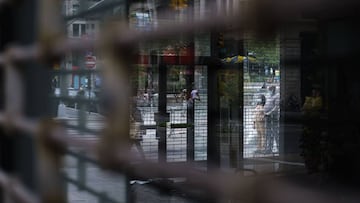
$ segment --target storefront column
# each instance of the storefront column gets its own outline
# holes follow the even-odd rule
[[[208,113],[207,118],[208,122],[207,149],[207,168],[210,169],[219,168],[220,164],[220,141],[218,133],[219,129],[218,130],[219,103],[218,99],[217,78],[216,64],[210,62],[208,66]]]
[[[190,162],[194,161],[195,153],[194,147],[195,141],[195,131],[194,129],[195,125],[194,121],[195,113],[195,107],[197,100],[194,99],[192,105],[187,105],[187,157],[187,161]],[[188,94],[191,94],[191,91],[196,88],[194,80],[194,62],[193,60],[189,60],[190,64],[186,67],[186,88],[188,92]],[[192,44],[188,47],[189,52],[187,53],[190,58],[194,60],[194,43],[190,43]],[[191,38],[194,39],[194,37]]]
[[[167,149],[166,136],[166,122],[169,122],[169,115],[166,111],[167,105],[167,73],[167,67],[165,64],[161,63],[159,66],[159,89],[158,112],[156,115],[155,119],[157,127],[156,128],[156,135],[159,140],[158,148],[159,158],[159,162],[166,162],[166,153]]]

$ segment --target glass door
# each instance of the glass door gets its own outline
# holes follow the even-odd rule
[[[242,156],[243,118],[242,106],[243,96],[242,85],[243,87],[242,67],[240,63],[235,65],[225,65],[217,71],[218,100],[218,119],[218,135],[220,139],[220,163],[221,167],[229,168],[236,168],[243,155]]]

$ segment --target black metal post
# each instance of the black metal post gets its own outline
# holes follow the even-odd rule
[[[51,92],[51,79],[49,69],[45,69],[44,65],[29,61],[29,62],[18,64],[17,65],[21,66],[22,74],[23,84],[26,89],[23,96],[24,100],[24,115],[31,118],[50,117],[50,105],[49,96]],[[7,33],[13,35],[8,38],[9,42],[15,43],[19,46],[33,44],[37,39],[37,30],[36,19],[37,15],[38,1],[34,0],[22,1],[18,3],[13,7],[4,20],[9,23],[7,29],[1,29],[1,33]],[[15,173],[25,185],[36,193],[37,189],[37,174],[35,168],[37,162],[35,154],[34,141],[31,136],[25,135],[26,134],[17,132],[16,135],[12,135],[14,138],[13,143],[15,148],[11,147],[6,150],[10,154],[5,156],[11,159],[10,163],[5,163],[5,165],[11,164],[11,172]]]
[[[186,140],[187,146],[187,161],[190,162],[194,161],[195,155],[195,151],[194,147],[195,141],[195,134],[194,129],[195,125],[194,121],[195,111],[195,103],[198,102],[194,99],[189,105],[189,101],[188,100],[187,111],[187,142]],[[191,94],[191,91],[196,89],[194,81],[194,61],[191,61],[191,64],[187,66],[186,71],[186,88],[188,92],[188,94]],[[190,46],[190,50],[194,50],[194,44],[193,42]],[[188,54],[192,56],[190,57],[194,57],[194,52]]]
[[[13,28],[14,24],[13,21],[13,17],[14,9],[6,5],[2,5],[0,8],[0,52],[3,53],[6,49],[7,45],[14,40]],[[14,159],[13,158],[13,137],[5,136],[5,131],[4,133],[2,126],[0,129],[0,165],[1,169],[7,172],[13,171],[14,164],[13,163]],[[0,84],[0,109],[4,110],[5,98],[5,85],[2,81]],[[3,72],[4,68],[2,68],[0,73],[0,77],[3,78],[5,73]]]
[[[244,70],[243,65],[239,65],[238,67],[239,75],[238,85],[239,89],[238,102],[237,107],[235,107],[236,111],[238,112],[238,116],[239,122],[238,121],[239,126],[238,133],[238,142],[233,144],[238,145],[236,156],[235,159],[236,159],[236,163],[232,164],[236,167],[243,168],[243,161],[244,141],[243,143],[244,135],[244,79],[243,74]]]
[[[164,63],[160,63],[159,68],[159,87],[158,112],[156,116],[156,125],[157,123],[156,131],[156,135],[159,140],[158,148],[159,156],[159,162],[166,162],[166,154],[167,150],[166,137],[166,124],[169,120],[169,115],[166,111],[167,105],[167,67]]]
[[[218,125],[219,107],[217,84],[217,77],[216,62],[210,62],[208,66],[208,115],[207,119],[208,121],[207,152],[207,165],[208,169],[217,168],[220,166],[220,146],[219,129],[217,129]]]
[[[14,137],[10,136],[6,136],[6,132],[4,130],[2,126],[0,128],[0,166],[1,170],[10,173],[14,171]],[[12,24],[13,18],[13,9],[7,6],[3,5],[0,8],[0,52],[3,53],[6,47],[13,39],[13,22]],[[3,81],[0,85],[0,109],[4,110],[5,98],[5,85]],[[2,68],[0,72],[0,78],[4,78],[5,73],[6,72],[2,71],[6,69]],[[0,193],[0,199],[3,200],[3,195],[1,190]]]

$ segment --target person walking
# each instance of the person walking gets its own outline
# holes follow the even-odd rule
[[[193,88],[190,93],[189,97],[187,101],[187,104],[188,108],[192,109],[194,106],[196,100],[201,101],[198,90],[195,88]]]
[[[195,88],[191,91],[190,96],[191,94],[191,99],[194,104],[195,100],[201,101],[199,94],[199,91]]]

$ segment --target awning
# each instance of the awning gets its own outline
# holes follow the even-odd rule
[[[224,63],[236,64],[237,63],[242,63],[248,59],[249,59],[249,62],[256,62],[256,58],[254,57],[248,56],[250,57],[242,56],[238,55],[238,56],[227,57],[223,59],[220,60]]]

